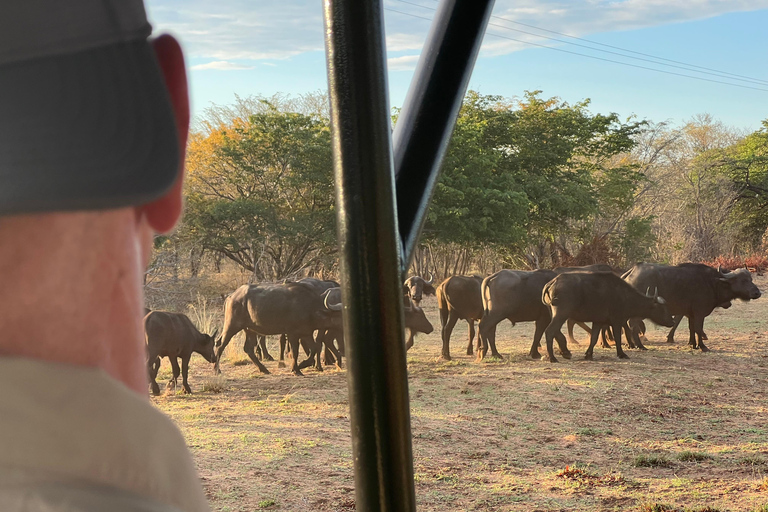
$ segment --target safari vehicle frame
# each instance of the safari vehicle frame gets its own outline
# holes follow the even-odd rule
[[[428,205],[439,174],[440,167],[492,10],[494,0],[441,0],[395,128],[392,134],[387,85],[386,54],[383,20],[383,0],[324,0],[325,37],[333,137],[334,169],[346,345],[357,511],[416,511],[402,306],[402,282],[425,222]]]

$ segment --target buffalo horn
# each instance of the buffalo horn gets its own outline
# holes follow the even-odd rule
[[[427,281],[425,281],[426,283],[431,285],[434,281],[434,275],[430,272],[429,271],[430,279]]]
[[[341,311],[342,309],[342,303],[332,304],[328,304],[328,299],[330,294],[326,294],[324,300],[324,305],[328,310],[335,311]]]

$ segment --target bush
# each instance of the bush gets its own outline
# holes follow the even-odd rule
[[[768,267],[768,257],[761,254],[755,254],[744,257],[740,256],[719,256],[712,260],[700,262],[716,268],[721,267],[723,270],[732,271],[746,266],[750,271],[759,274],[763,274]]]

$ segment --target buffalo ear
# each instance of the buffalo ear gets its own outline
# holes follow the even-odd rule
[[[436,294],[436,290],[435,287],[430,284],[425,284],[424,287],[424,293],[428,295],[434,295]]]
[[[404,284],[403,287],[403,292],[404,294],[408,294],[410,290],[407,284]]]

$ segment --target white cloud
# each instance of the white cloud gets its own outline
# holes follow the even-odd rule
[[[663,0],[578,0],[497,0],[488,31],[505,37],[548,45],[557,45],[561,43],[522,32],[527,32],[553,38],[568,39],[561,36],[514,23],[519,22],[575,36],[586,37],[592,34],[625,31],[710,18],[731,12],[750,11],[768,8],[768,0],[689,0],[682,2]],[[531,46],[495,37],[486,37],[483,49],[484,53],[497,55],[509,53]]]
[[[244,70],[253,69],[255,66],[247,66],[227,61],[214,61],[204,64],[195,65],[190,68],[194,71],[201,70]]]
[[[411,50],[421,50],[425,40],[426,33],[421,31],[418,33],[401,33],[387,34],[386,41],[387,50],[395,52]]]
[[[158,32],[168,31],[176,34],[182,42],[188,57],[218,61],[284,59],[306,52],[323,50],[323,26],[321,1],[315,0],[234,0],[146,0],[149,15]],[[630,30],[708,18],[731,12],[768,8],[768,0],[688,0],[684,2],[667,0],[496,0],[494,15],[514,21],[582,37],[600,33]],[[395,52],[420,50],[438,3],[433,0],[410,0],[406,3],[395,0],[384,0],[388,50]],[[492,17],[489,33],[498,33],[506,37],[550,45],[559,44],[538,37],[508,30],[513,29],[559,37]],[[496,55],[514,52],[530,46],[521,43],[487,36],[482,53]],[[408,56],[390,59],[392,69],[415,64]]]
[[[408,55],[410,56],[405,56],[390,58],[387,61],[387,66],[389,71],[407,71],[414,70],[419,59],[419,55]]]

